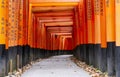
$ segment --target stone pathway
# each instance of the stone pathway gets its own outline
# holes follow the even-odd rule
[[[21,77],[91,77],[88,72],[84,71],[83,69],[79,67],[70,59],[71,55],[62,55],[58,56],[54,56],[47,59],[43,59],[43,60],[37,63],[33,64],[33,65],[30,69],[23,73]]]

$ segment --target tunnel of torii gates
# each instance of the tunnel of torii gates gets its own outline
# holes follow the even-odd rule
[[[120,77],[120,58],[119,60],[120,54],[120,0],[0,0],[0,77],[3,77],[8,74],[8,73],[18,69],[19,68],[21,68],[32,61],[33,61],[39,58],[44,58],[56,55],[71,54],[72,54],[77,58],[82,61],[96,68],[97,68],[103,72],[107,72],[109,76],[113,76]]]

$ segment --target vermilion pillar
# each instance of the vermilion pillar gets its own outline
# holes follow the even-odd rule
[[[100,26],[101,36],[101,54],[102,58],[101,56],[102,61],[101,65],[100,70],[103,72],[107,71],[107,54],[106,50],[107,46],[106,37],[106,11],[105,4],[105,0],[100,0],[100,24],[101,28]]]
[[[17,68],[21,68],[22,66],[22,57],[23,53],[22,55],[23,50],[23,46],[24,42],[23,43],[24,38],[23,40],[24,37],[23,36],[25,32],[22,30],[25,28],[23,22],[23,4],[24,6],[23,0],[21,0],[17,2],[18,11],[16,15],[19,15],[17,16],[18,18],[18,49],[17,53],[18,51],[17,56],[17,61],[18,65],[17,63]]]
[[[79,59],[83,59],[79,57],[81,57],[80,54],[80,42],[79,37],[80,39],[80,34],[79,29],[80,31],[79,27],[80,29],[79,21],[79,17],[78,12],[79,14],[78,7],[76,7],[74,11],[74,19],[73,23],[74,21],[73,30],[73,37],[74,41],[73,39],[74,45],[75,50],[76,48],[75,52],[76,50],[76,57]]]
[[[115,61],[114,57],[115,59],[114,53],[115,55],[115,1],[111,0],[107,0],[106,3],[106,28],[107,36],[106,34],[107,38],[107,66],[108,70],[107,68],[108,72],[109,77],[110,76],[114,76],[115,74]]]
[[[11,72],[16,69],[16,65],[17,61],[16,63],[17,52],[18,38],[18,15],[17,16],[16,11],[18,13],[18,8],[16,3],[18,2],[15,0],[13,1],[9,1],[9,11],[8,16],[9,14],[8,23],[9,23],[8,26],[8,48],[9,46],[8,51],[8,56],[10,57],[8,57],[10,65],[10,69],[9,67],[10,70],[9,71]]]
[[[87,57],[86,51],[86,48],[87,44],[86,46],[87,42],[86,39],[87,39],[86,35],[87,37],[86,32],[87,34],[86,27],[86,10],[85,12],[86,8],[86,1],[84,0],[80,0],[79,4],[78,5],[78,10],[79,20],[78,18],[79,22],[79,28],[78,26],[79,32],[79,38],[81,46],[80,44],[80,50],[82,54],[80,55],[82,56],[84,61],[88,60],[86,59]]]
[[[94,49],[93,50],[94,42],[94,37],[95,39],[94,34],[94,20],[93,16],[94,18],[94,13],[93,0],[87,0],[86,2],[86,6],[87,18],[86,16],[87,20],[87,40],[88,38],[87,45],[88,49],[87,52],[88,56],[87,54],[88,58],[87,63],[91,64],[89,65],[93,64],[95,67],[95,62],[94,64],[95,60]],[[94,60],[94,61],[93,62],[93,60]]]
[[[94,0],[94,20],[95,34],[95,43],[94,47],[95,53],[95,66],[100,69],[101,67],[101,61],[102,63],[101,58],[101,37],[100,24],[100,0]]]
[[[7,14],[6,10],[7,12],[7,6],[6,8],[7,3],[5,2],[8,0],[0,0],[0,13],[1,11],[0,16],[0,68],[1,66],[0,71],[0,76],[4,77],[5,71],[5,66],[6,68],[5,63],[5,59],[6,55],[4,54],[3,56],[3,53],[5,53],[5,49],[6,39],[6,24]]]
[[[115,27],[116,31],[116,35],[115,33],[116,37],[116,47],[115,56],[116,58],[115,59],[116,63],[115,61],[116,65],[116,77],[120,77],[120,57],[119,59],[120,55],[120,0],[115,0],[115,8],[116,6],[115,11],[115,18],[116,22],[115,23],[116,27],[115,25],[116,29]]]

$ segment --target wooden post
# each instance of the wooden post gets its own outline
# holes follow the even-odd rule
[[[94,37],[95,39],[94,34],[94,13],[93,0],[87,0],[86,3],[86,8],[87,12],[86,10],[87,14],[87,18],[86,16],[87,20],[86,18],[87,22],[87,33],[88,37],[87,35],[88,43],[87,41],[88,45],[87,43],[88,49],[86,53],[88,58],[87,63],[88,64],[95,66],[95,59],[97,58],[95,58],[93,46],[94,46]]]
[[[108,76],[114,76],[115,74],[115,54],[114,56],[115,52],[115,0],[106,0],[106,4],[105,2],[106,8],[106,29],[107,35],[106,33],[107,39],[107,64]]]
[[[0,68],[1,66],[0,71],[0,76],[4,77],[6,68],[6,64],[4,63],[5,61],[4,62],[5,58],[4,60],[2,56],[6,57],[6,55],[1,54],[7,52],[5,51],[6,37],[6,27],[7,23],[6,25],[7,21],[6,22],[7,18],[7,0],[0,0],[0,13],[1,11],[0,16]]]
[[[101,67],[102,60],[101,59],[101,55],[102,57],[101,52],[101,37],[100,24],[100,0],[94,0],[94,20],[95,34],[95,43],[94,47],[95,55],[96,59],[95,60],[96,64],[95,62],[97,68],[100,69]]]
[[[101,28],[100,26],[101,34],[101,52],[102,56],[101,54],[102,58],[101,56],[102,61],[100,69],[102,72],[106,72],[107,70],[107,54],[106,50],[107,46],[106,37],[106,11],[105,4],[105,0],[100,0],[100,24]]]
[[[116,21],[115,22],[116,26],[115,24],[116,29],[115,27],[116,32],[115,36],[116,34],[116,48],[115,55],[115,59],[116,63],[115,61],[116,67],[116,77],[120,77],[120,58],[119,60],[120,54],[120,0],[115,0],[115,19]]]

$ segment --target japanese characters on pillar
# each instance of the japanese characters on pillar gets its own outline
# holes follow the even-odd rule
[[[114,0],[106,0],[106,24],[107,38],[107,42],[115,42],[115,4]]]
[[[101,42],[101,37],[100,33],[101,35],[100,28],[100,0],[94,0],[94,18],[95,32],[95,44],[100,44]]]
[[[88,44],[93,44],[94,42],[94,24],[93,13],[93,9],[94,11],[92,0],[87,0],[86,2],[86,6],[87,10],[86,8],[87,12],[87,33],[88,37],[87,35],[88,39]]]
[[[20,1],[19,0],[15,0],[15,39],[16,37],[15,42],[15,46],[18,46],[19,42],[18,44],[18,37],[19,27],[18,29],[19,25],[19,18],[20,6]]]
[[[15,14],[16,11],[15,6],[16,8],[15,4],[15,0],[10,0],[9,3],[9,11],[8,16],[9,14],[8,23],[9,23],[8,26],[8,46],[10,47],[15,46],[17,42],[16,43],[17,39],[17,35],[16,37],[17,30],[18,26],[17,28],[15,17],[16,19]]]
[[[106,48],[107,47],[106,38],[106,13],[105,4],[105,0],[100,0],[100,21],[101,25],[100,23],[101,29],[100,27],[101,33],[101,46],[102,48]]]
[[[9,22],[8,24],[9,14],[9,0],[7,0],[6,3],[6,37],[5,35],[6,39],[5,37],[6,41],[6,45],[5,48],[8,49],[8,33],[9,27],[8,29]]]
[[[6,8],[7,4],[6,1],[8,0],[0,0],[0,45],[4,45],[6,42],[6,21],[7,17],[6,19],[7,15],[6,17],[7,13],[6,15],[7,11],[6,13],[7,9],[7,6]]]
[[[23,32],[24,34],[23,29],[23,25],[24,27],[23,20],[23,0],[20,0],[20,3],[19,10],[20,8],[19,13],[19,19],[18,32],[18,45],[21,46],[23,45]]]

